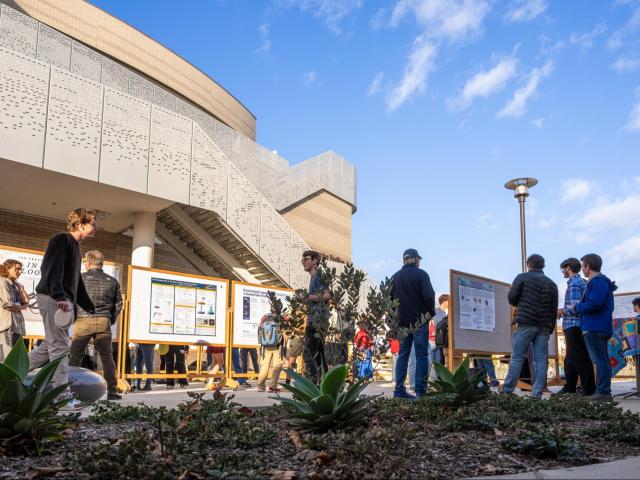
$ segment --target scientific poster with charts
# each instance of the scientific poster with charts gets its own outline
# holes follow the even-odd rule
[[[0,246],[0,264],[6,260],[11,259],[20,261],[23,265],[23,270],[18,282],[24,286],[27,293],[30,297],[30,307],[22,312],[25,320],[26,334],[29,337],[44,337],[44,326],[37,305],[35,289],[41,278],[41,268],[44,252],[4,246]],[[110,275],[120,281],[120,266],[111,262],[105,262],[103,269],[105,273]],[[112,337],[115,341],[117,333],[117,323],[112,325]],[[85,271],[84,264],[81,271]]]
[[[493,285],[474,280],[460,279],[459,284],[460,312],[460,329],[485,331],[490,332],[495,330],[496,323],[495,304],[495,295]]]
[[[262,317],[270,312],[271,308],[268,296],[269,291],[275,292],[277,298],[281,300],[285,308],[289,305],[285,298],[294,294],[292,290],[234,282],[233,287],[233,344],[245,346],[258,346],[258,340],[257,336],[259,323]]]
[[[138,267],[130,267],[130,314],[129,337],[132,341],[142,341],[162,343],[194,344],[199,343],[220,345],[225,343],[226,318],[227,280],[160,271]]]

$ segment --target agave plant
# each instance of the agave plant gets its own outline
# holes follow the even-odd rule
[[[464,360],[453,373],[441,364],[435,361],[434,366],[438,379],[429,383],[433,390],[429,395],[438,395],[442,397],[446,406],[456,409],[464,405],[468,405],[479,401],[485,398],[491,392],[489,388],[482,384],[484,373],[481,371],[469,375],[469,370],[470,358],[466,357]]]
[[[276,399],[293,407],[295,411],[288,424],[304,433],[313,432],[323,432],[334,429],[338,429],[362,423],[367,413],[366,404],[375,397],[360,395],[366,386],[366,379],[362,379],[345,389],[345,383],[349,370],[348,365],[338,365],[322,376],[319,386],[293,370],[287,369],[287,374],[294,379],[293,385],[281,384],[283,388],[289,390],[293,395],[293,399],[278,397]]]
[[[32,446],[39,447],[41,440],[53,440],[62,438],[61,431],[66,427],[57,416],[57,411],[69,401],[65,399],[57,399],[58,395],[66,389],[66,384],[53,388],[49,388],[49,384],[61,360],[60,358],[44,366],[33,378],[30,384],[26,382],[29,366],[29,358],[23,340],[19,339],[6,357],[4,363],[0,363],[0,450],[8,453]]]

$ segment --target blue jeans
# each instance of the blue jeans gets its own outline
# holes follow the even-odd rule
[[[143,363],[147,374],[153,374],[153,363],[154,351],[155,345],[151,344],[139,344],[136,353],[135,362],[136,374],[143,374]],[[146,387],[151,385],[151,379],[146,379],[145,383]],[[135,384],[139,387],[141,383],[141,379],[135,379]]]
[[[504,383],[503,390],[504,393],[512,393],[515,388],[530,344],[533,344],[535,368],[532,397],[537,398],[541,398],[543,389],[545,388],[548,363],[548,343],[550,332],[549,327],[544,327],[529,325],[519,325],[512,336],[512,353],[507,376]]]
[[[243,368],[241,363],[240,356],[240,348],[232,348],[232,365],[234,373],[246,373],[246,368]],[[237,379],[238,383],[242,385],[247,384],[247,379],[242,377]]]
[[[608,341],[611,335],[593,331],[584,331],[583,335],[591,361],[595,364],[596,370],[596,393],[601,394],[611,394],[611,385],[612,371],[608,353]]]
[[[428,336],[428,325],[424,324],[418,328],[415,332],[407,334],[404,338],[400,340],[400,349],[396,366],[396,381],[394,395],[399,396],[403,396],[407,394],[406,389],[404,384],[406,379],[409,359],[412,347],[416,350],[416,368],[415,379],[416,383],[415,390],[417,396],[423,396],[426,392],[426,381],[429,371],[428,357],[429,353]]]
[[[415,390],[416,359],[415,348],[411,348],[411,352],[409,358],[408,365],[408,369],[409,381],[411,388]]]
[[[497,381],[495,370],[495,367],[491,359],[483,358],[475,358],[474,360],[476,368],[480,370],[485,370],[485,379],[487,375],[492,383]]]
[[[248,373],[248,358],[250,356],[253,367],[254,373],[259,373],[260,368],[258,361],[258,356],[256,348],[241,348],[240,353],[242,369],[242,373]]]

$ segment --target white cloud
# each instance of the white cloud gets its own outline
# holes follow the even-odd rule
[[[545,119],[541,117],[542,118],[537,118],[533,119],[531,123],[537,128],[539,128],[539,129],[543,128],[544,121]]]
[[[495,66],[489,70],[480,72],[475,75],[467,81],[459,95],[455,98],[448,101],[449,106],[454,109],[459,110],[466,108],[478,97],[486,97],[502,89],[510,79],[516,75],[517,60],[511,56],[503,59]]]
[[[413,98],[416,93],[423,93],[426,89],[429,74],[435,66],[434,61],[437,55],[440,42],[445,41],[453,43],[467,39],[481,30],[482,23],[490,8],[490,3],[485,0],[399,0],[393,9],[389,23],[390,27],[396,27],[405,16],[412,14],[417,24],[423,29],[423,33],[416,37],[413,43],[403,77],[395,87],[393,87],[387,98],[387,106],[389,110],[394,110]]]
[[[576,226],[588,228],[591,231],[601,231],[617,229],[627,230],[629,229],[640,228],[640,217],[637,212],[640,212],[640,195],[632,194],[626,197],[617,199],[610,201],[601,200],[595,205],[586,210],[576,221]]]
[[[393,10],[390,22],[392,26],[397,26],[400,20],[409,13],[413,13],[417,23],[425,29],[425,33],[434,38],[458,41],[478,31],[484,18],[490,10],[489,2],[482,0],[399,0]]]
[[[640,236],[636,236],[627,239],[616,245],[606,252],[607,257],[612,265],[617,266],[627,262],[635,264],[634,269],[640,262]]]
[[[342,32],[339,23],[347,16],[362,6],[364,0],[279,0],[279,5],[283,7],[297,7],[304,12],[312,12],[314,16],[321,19],[325,24],[329,30],[338,35]]]
[[[632,108],[632,110],[629,115],[627,122],[624,127],[625,130],[631,132],[636,132],[640,131],[640,87],[636,91],[636,101]]]
[[[587,197],[588,197],[591,191],[591,184],[587,181],[583,179],[570,179],[563,182],[561,188],[562,192],[561,194],[561,198],[563,202],[568,202],[585,199]]]
[[[587,49],[592,47],[595,39],[606,32],[606,28],[603,24],[599,24],[590,32],[583,34],[573,33],[570,37],[570,43],[574,45],[579,45],[582,49]]]
[[[500,228],[500,225],[497,223],[493,214],[485,212],[480,214],[476,217],[475,224],[476,229],[483,231],[488,230],[496,230]]]
[[[528,100],[536,93],[539,84],[541,80],[548,77],[552,72],[554,67],[552,61],[548,61],[543,67],[533,69],[528,76],[527,82],[521,87],[515,91],[511,100],[497,114],[498,117],[520,117],[525,113]]]
[[[384,72],[381,71],[376,74],[371,83],[368,89],[367,95],[372,96],[380,92],[382,88],[381,84],[384,77]]]
[[[526,22],[534,19],[546,11],[548,5],[546,0],[513,0],[511,3],[505,17],[508,22]]]
[[[636,71],[636,70],[640,69],[640,58],[631,58],[619,57],[612,65],[613,69],[620,73]]]
[[[424,36],[420,36],[415,41],[411,52],[409,56],[409,62],[405,69],[403,77],[399,84],[394,87],[389,94],[386,102],[389,110],[395,110],[404,103],[412,98],[414,94],[425,92],[428,76],[434,66],[434,61],[437,51],[436,45],[426,40]]]
[[[612,33],[612,34],[607,41],[607,48],[612,51],[616,51],[622,48],[628,41],[630,36],[632,36],[640,26],[640,7],[636,4],[632,13],[628,21],[624,26]],[[631,5],[631,1],[627,4]]]
[[[314,70],[306,72],[302,75],[303,82],[307,85],[311,85],[316,83],[317,81],[317,72]]]
[[[640,290],[640,270],[636,267],[640,262],[640,236],[635,236],[624,240],[607,251],[604,256],[604,260],[605,270],[609,271],[608,276],[617,283],[621,291],[636,291]]]
[[[267,23],[263,23],[258,28],[258,33],[261,40],[261,46],[255,51],[258,53],[265,53],[271,50],[271,42],[269,38],[270,29],[270,25]]]
[[[545,229],[550,228],[558,223],[558,218],[555,216],[551,216],[551,217],[539,219],[537,223],[538,227]]]

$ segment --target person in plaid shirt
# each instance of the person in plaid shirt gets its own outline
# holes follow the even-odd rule
[[[581,264],[577,258],[569,258],[560,264],[561,272],[567,280],[567,288],[565,293],[564,308],[558,310],[558,318],[562,317],[562,324],[566,346],[566,353],[564,361],[565,379],[565,385],[556,395],[576,393],[577,380],[579,376],[583,395],[592,395],[595,391],[595,379],[593,367],[582,333],[580,316],[574,313],[570,314],[565,311],[581,301],[587,285],[586,281],[580,276]]]

